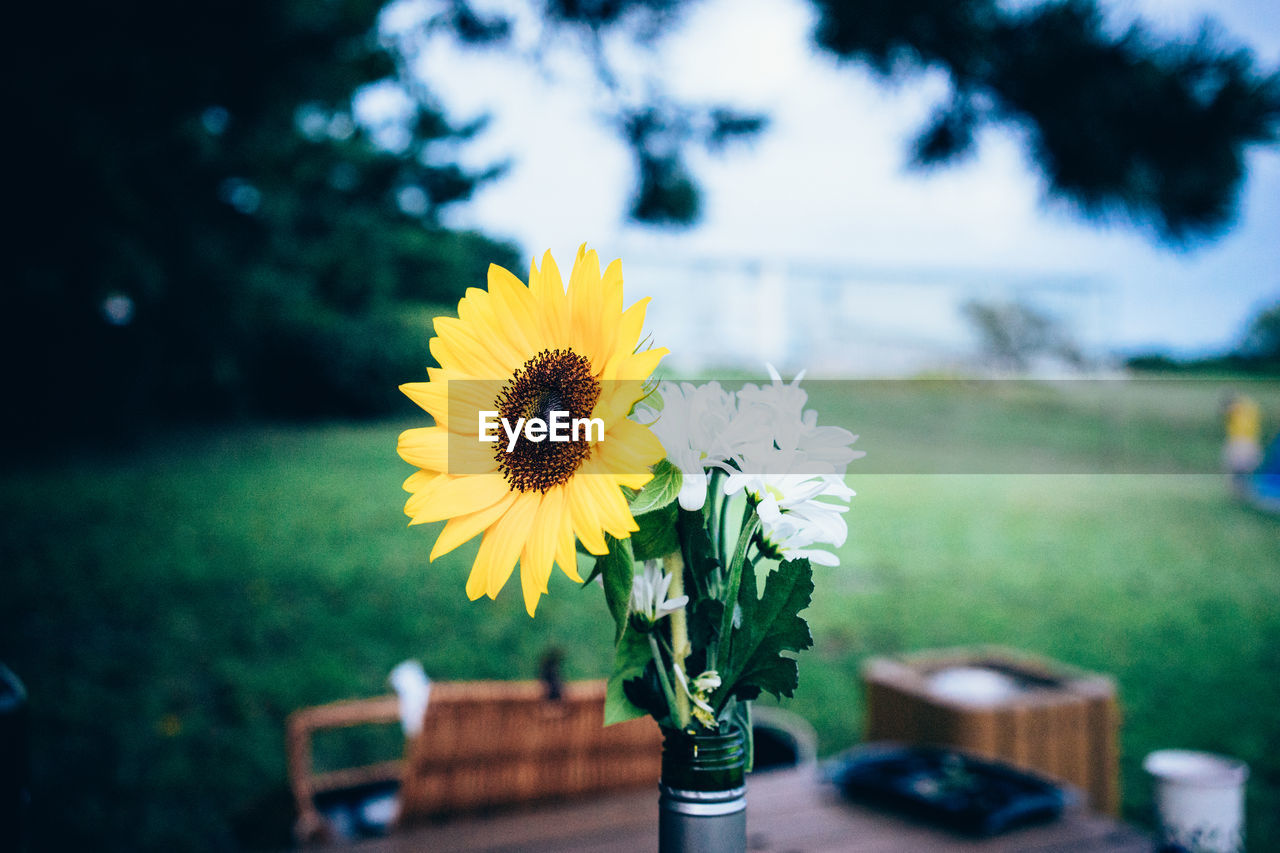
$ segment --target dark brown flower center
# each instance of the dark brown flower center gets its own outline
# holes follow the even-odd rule
[[[521,419],[540,418],[546,425],[552,421],[552,412],[567,412],[568,421],[589,418],[600,394],[600,385],[592,374],[589,360],[569,349],[548,349],[541,352],[524,363],[502,389],[497,401],[499,417],[514,430]],[[545,439],[538,442],[528,440],[523,434],[519,436],[513,449],[508,453],[505,437],[497,443],[495,454],[500,470],[512,488],[523,492],[546,491],[569,480],[590,453],[589,429],[576,433],[577,440],[555,441]]]

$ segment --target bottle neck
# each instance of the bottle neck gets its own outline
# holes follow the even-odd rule
[[[690,792],[714,792],[735,790],[743,787],[745,783],[746,751],[744,733],[735,726],[718,733],[690,734],[679,730],[665,729],[662,759],[662,783],[667,789]]]

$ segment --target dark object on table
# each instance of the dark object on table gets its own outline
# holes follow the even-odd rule
[[[810,724],[797,714],[772,706],[753,706],[751,710],[752,735],[754,754],[752,772],[756,774],[804,765],[816,765],[816,734]]]
[[[318,793],[315,798],[316,808],[328,823],[332,834],[336,839],[351,840],[379,837],[388,834],[398,813],[399,781],[387,781],[362,784],[347,789]]]
[[[1067,793],[1053,783],[1002,764],[976,758],[951,750],[924,746],[870,745],[852,750],[832,763],[827,775],[850,799],[891,808],[966,834],[983,837],[998,834],[1020,826],[1052,820],[1060,816],[1067,801]]]

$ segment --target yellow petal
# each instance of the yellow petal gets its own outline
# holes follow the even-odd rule
[[[438,472],[420,470],[415,472],[404,481],[403,486],[405,491],[413,493],[419,491],[427,486],[431,482],[442,475]]]
[[[494,352],[478,343],[491,338],[495,334],[477,313],[473,305],[473,300],[465,299],[459,303],[459,315],[457,319],[470,328],[471,334],[460,340],[457,333],[449,324],[436,324],[437,335],[429,341],[429,350],[440,366],[474,378],[493,378],[508,367],[494,357]],[[440,335],[441,329],[448,330],[445,336]]]
[[[602,533],[602,525],[594,505],[590,487],[583,476],[576,476],[566,484],[567,494],[567,503],[571,514],[574,532],[577,538],[590,553],[597,555],[603,555],[609,552]]]
[[[476,358],[486,358],[489,370],[482,376],[491,377],[498,375],[493,372],[494,366],[505,372],[510,371],[515,366],[509,359],[520,356],[520,347],[513,346],[502,321],[496,314],[496,303],[488,291],[477,288],[468,288],[466,298],[459,303],[458,319],[465,325],[472,339],[481,344],[482,352],[476,354]]]
[[[593,373],[597,374],[604,368],[608,356],[600,350],[599,305],[600,279],[597,254],[593,251],[585,251],[585,244],[579,250],[570,278],[568,296],[570,304],[571,328],[571,338],[574,349],[587,357],[592,363]]]
[[[613,474],[614,479],[617,484],[637,491],[644,488],[653,478],[652,472],[646,472],[644,473],[627,473]]]
[[[565,345],[569,341],[568,328],[568,307],[567,298],[560,281],[550,282],[550,277],[536,271],[536,267],[531,266],[529,289],[542,336],[544,346],[552,348]]]
[[[568,502],[569,485],[565,484],[551,488],[543,499],[549,499],[558,510],[553,517],[549,510],[545,513],[549,524],[548,528],[552,538],[554,560],[565,574],[578,583],[583,582],[577,570],[577,562],[572,517]],[[543,523],[541,518],[537,523],[540,527]]]
[[[450,433],[479,443],[480,412],[498,412],[497,400],[504,384],[502,381],[490,379],[480,380],[455,380],[447,381],[446,390],[448,397],[448,417],[443,425]],[[487,420],[496,423],[496,416],[490,416]],[[495,433],[500,434],[502,429],[498,428]]]
[[[507,366],[509,370],[516,369],[528,356],[529,346],[522,331],[511,316],[504,303],[492,291],[476,289],[473,294],[469,290],[469,300],[472,304],[468,315],[463,318],[469,320],[477,333],[483,340],[502,341],[519,360]]]
[[[448,434],[444,429],[437,427],[408,429],[399,436],[397,452],[406,462],[424,470],[443,472],[448,472]]]
[[[422,522],[437,521],[482,510],[496,503],[511,491],[504,478],[496,474],[470,475],[450,477],[434,489],[415,514],[415,521]]]
[[[620,419],[612,425],[604,441],[597,444],[595,449],[602,471],[615,476],[625,475],[648,474],[649,468],[667,455],[661,442],[648,427],[627,419]]]
[[[543,331],[527,288],[511,273],[502,267],[491,264],[488,273],[489,290],[495,304],[495,312],[501,319],[512,343],[529,357],[546,348]]]
[[[576,478],[584,480],[603,530],[616,538],[625,538],[638,529],[625,500],[613,477],[596,473],[585,473]]]
[[[601,384],[601,391],[592,412],[592,417],[602,418],[606,425],[606,431],[611,430],[614,424],[626,418],[635,404],[646,396],[646,387],[643,381],[631,379],[605,382]]]
[[[405,503],[404,513],[411,518],[410,524],[413,525],[425,523],[432,520],[422,514],[423,510],[433,499],[435,495],[449,480],[448,475],[438,474],[431,479],[415,485],[414,491]],[[407,480],[405,486],[410,486]]]
[[[517,497],[516,493],[510,493],[496,504],[477,512],[451,518],[440,533],[430,554],[431,561],[452,551],[485,530],[510,509]]]
[[[548,250],[543,257],[543,267],[540,273],[531,263],[530,288],[536,303],[542,307],[543,319],[550,341],[566,344],[570,342],[570,331],[569,302],[560,273],[550,252]]]
[[[595,365],[597,374],[602,372],[618,347],[618,334],[622,315],[623,291],[622,264],[620,260],[616,259],[608,265],[601,278],[598,291],[597,323],[599,330],[599,362]]]
[[[562,521],[567,512],[565,505],[565,493],[563,488],[553,488],[542,494],[534,527],[522,559],[529,559],[535,575],[540,579],[540,587],[544,594],[547,590],[547,583],[562,527]],[[522,571],[528,567],[522,562]]]
[[[538,503],[538,494],[525,493],[520,495],[504,515],[488,529],[480,546],[468,585],[468,596],[473,592],[473,581],[479,572],[484,581],[483,593],[494,599],[511,574],[532,526]]]
[[[482,368],[484,378],[502,378],[508,376],[525,361],[525,357],[497,334],[488,330],[483,323],[467,323],[460,318],[438,317],[434,322],[438,336],[444,339],[449,348],[465,360]]]
[[[549,579],[561,525],[561,518],[564,512],[562,489],[552,489],[543,495],[528,539],[522,552],[520,572],[525,604],[530,616],[534,615],[540,595],[547,593]]]
[[[582,584],[583,580],[577,568],[577,555],[573,527],[572,516],[566,509],[562,514],[557,539],[555,560],[564,574],[577,583]]]
[[[441,384],[434,384],[427,381],[401,384],[398,388],[417,405],[429,414],[435,420],[436,424],[442,426],[447,422],[448,412],[447,395],[445,387]]]
[[[649,307],[649,297],[645,296],[623,312],[621,317],[618,321],[618,338],[612,349],[616,355],[629,355],[636,351],[636,347],[640,342],[640,333],[644,331],[644,316]]]
[[[654,348],[636,353],[621,361],[618,367],[617,375],[613,378],[619,381],[634,380],[642,381],[650,377],[662,358],[670,352],[667,348]]]

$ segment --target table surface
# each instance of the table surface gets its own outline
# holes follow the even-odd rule
[[[1053,823],[1020,829],[989,839],[975,840],[842,799],[834,787],[822,782],[813,767],[748,776],[748,850],[760,853],[822,853],[826,851],[885,853],[940,851],[988,851],[1039,853],[1082,853],[1087,850],[1117,853],[1152,853],[1151,838],[1112,818],[1074,807]],[[653,851],[657,848],[658,805],[656,791],[637,791],[476,817],[456,818],[440,823],[401,829],[389,837],[361,842],[352,848],[359,853],[407,853],[411,851],[484,851],[590,853]]]

